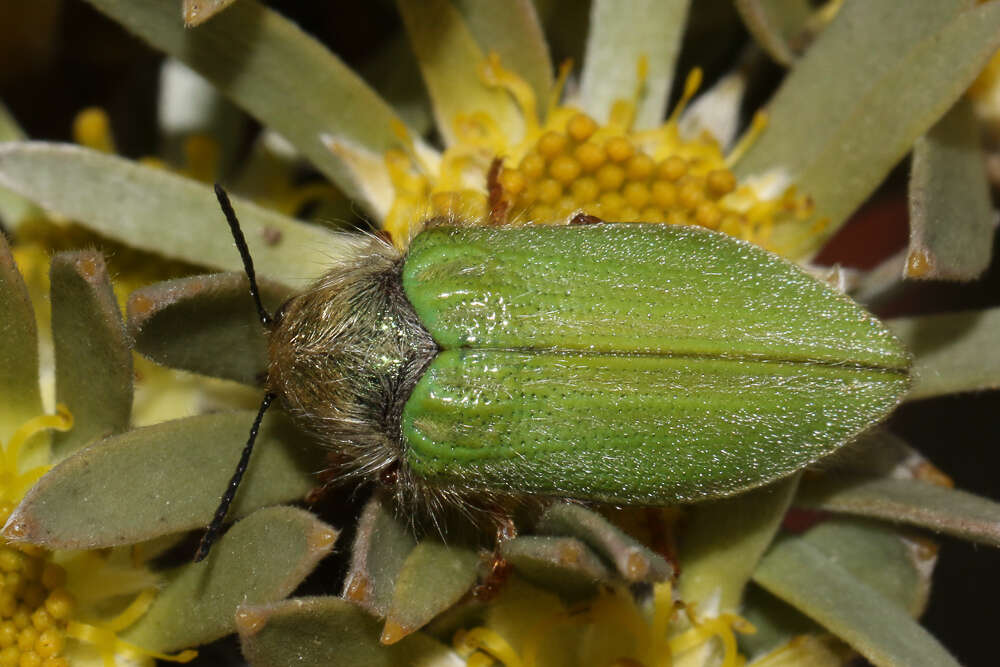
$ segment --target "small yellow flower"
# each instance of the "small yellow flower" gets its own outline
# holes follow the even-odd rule
[[[152,664],[152,658],[181,662],[190,661],[197,653],[188,651],[172,656],[151,652],[120,640],[116,635],[140,618],[155,597],[156,577],[142,565],[122,561],[121,552],[54,552],[30,545],[13,544],[0,539],[0,667],[31,665],[43,667],[61,667],[65,665],[95,664],[112,667],[122,658],[130,664]],[[4,524],[28,488],[49,469],[47,465],[24,467],[22,454],[33,438],[49,430],[66,431],[73,427],[73,417],[61,404],[56,415],[40,415],[17,427],[8,443],[0,443],[0,522]],[[108,614],[108,604],[130,598],[124,611]]]
[[[538,103],[530,86],[514,73],[504,69],[495,53],[478,69],[483,86],[505,90],[517,104],[524,122],[522,136],[509,137],[486,112],[454,118],[455,142],[431,160],[400,127],[396,129],[407,150],[390,150],[384,157],[395,195],[383,227],[401,248],[419,231],[418,222],[436,215],[451,219],[484,220],[492,224],[565,224],[581,214],[609,221],[640,221],[698,225],[722,231],[767,247],[774,218],[782,213],[805,219],[811,212],[809,199],[797,195],[792,186],[773,199],[762,199],[753,185],[739,183],[729,168],[766,125],[766,116],[758,113],[746,135],[725,155],[714,137],[704,132],[698,137],[684,137],[678,124],[683,111],[700,86],[702,75],[697,68],[689,74],[681,101],[660,128],[639,131],[633,129],[636,101],[618,100],[604,126],[574,107],[557,103],[569,69],[564,66],[541,124],[537,119]],[[645,63],[640,62],[640,83],[644,77]]]

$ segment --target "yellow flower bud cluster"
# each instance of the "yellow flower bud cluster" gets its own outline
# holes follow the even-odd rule
[[[497,178],[509,207],[509,218],[512,222],[563,223],[567,217],[580,213],[596,216],[607,221],[636,221],[699,225],[714,229],[737,227],[744,222],[740,215],[720,204],[720,199],[735,190],[737,182],[731,170],[698,164],[698,158],[686,159],[675,154],[656,161],[626,136],[616,135],[602,138],[597,123],[585,114],[575,114],[566,124],[565,131],[550,130],[544,133],[516,166],[504,166]]]
[[[74,600],[65,587],[66,573],[63,568],[47,559],[44,551],[35,547],[16,548],[7,543],[0,543],[0,667],[68,667],[69,663],[63,655],[66,641],[66,627],[74,608]],[[6,502],[0,509],[0,521],[5,522],[14,507]]]

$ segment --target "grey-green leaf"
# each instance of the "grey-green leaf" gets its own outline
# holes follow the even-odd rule
[[[830,475],[811,480],[803,486],[795,501],[797,505],[821,510],[854,514],[919,526],[967,540],[1000,547],[1000,503],[960,490],[945,487],[918,480],[887,478],[846,477]]]
[[[771,124],[735,168],[739,177],[776,170],[815,201],[815,220],[827,220],[822,233],[814,233],[808,224],[792,222],[776,227],[772,242],[794,258],[811,255],[833,234],[920,137],[952,106],[1000,45],[1000,4],[989,3],[972,6],[963,0],[916,0],[904,3],[883,0],[847,3],[792,71],[769,106]]]
[[[42,408],[38,377],[39,372],[38,337],[34,312],[28,292],[4,236],[0,233],[0,342],[0,436],[0,441],[5,442],[22,423],[41,414]]]
[[[333,548],[338,532],[304,510],[290,507],[273,507],[259,510],[233,526],[215,545],[204,561],[181,566],[167,575],[167,579],[150,608],[143,617],[120,635],[127,641],[153,650],[168,651],[209,642],[234,632],[236,612],[240,606],[272,602],[288,596],[298,585]]]
[[[436,616],[452,606],[471,589],[477,579],[480,559],[476,552],[468,548],[425,539],[420,542],[407,556],[397,577],[380,641],[385,644],[393,644],[424,626]]]
[[[893,319],[886,322],[887,327],[914,353],[913,384],[905,400],[914,400],[948,394],[998,388],[1000,384],[1000,348],[996,344],[1000,337],[1000,308]]]
[[[809,0],[735,0],[734,4],[748,30],[760,46],[778,63],[787,66],[791,65],[797,57],[790,42],[804,26],[812,11]]]
[[[519,575],[541,587],[575,598],[583,598],[595,594],[598,584],[612,581],[614,577],[611,571],[591,549],[581,541],[572,537],[532,536],[521,536],[501,543],[501,556],[513,566]]]
[[[803,539],[788,538],[777,542],[763,558],[754,574],[754,580],[770,592],[794,606],[849,644],[877,667],[932,667],[955,666],[959,665],[942,645],[912,618],[905,608],[860,580],[826,553]]]
[[[394,667],[405,664],[417,667],[464,667],[465,661],[438,642],[424,634],[413,634],[390,646],[379,643],[379,621],[359,607],[335,596],[291,599],[260,606],[241,606],[237,616],[237,624],[244,656],[256,667],[354,667],[362,664],[368,667]]]
[[[15,231],[24,220],[37,214],[38,210],[30,201],[5,188],[0,188],[0,222],[10,231]],[[5,105],[0,99],[0,142],[20,141],[27,137]]]
[[[488,54],[478,42],[465,17],[450,0],[396,0],[432,102],[437,127],[447,145],[454,144],[458,139],[456,123],[461,116],[468,117],[472,114],[485,113],[491,117],[505,136],[518,136],[523,131],[524,121],[516,104],[507,91],[497,87],[489,87],[481,80],[479,69],[484,63]]]
[[[600,122],[606,122],[613,105],[619,99],[632,101],[639,86],[638,71],[640,58],[645,57],[648,64],[648,72],[638,104],[634,125],[637,130],[655,127],[663,121],[688,12],[689,0],[594,0],[591,6],[590,26],[581,76],[580,104],[582,109]]]
[[[181,60],[208,79],[239,106],[293,143],[315,166],[354,199],[376,209],[364,184],[356,181],[349,167],[329,146],[331,140],[346,142],[377,155],[398,144],[391,125],[399,120],[396,114],[367,84],[329,50],[290,21],[254,0],[242,0],[195,30],[186,30],[177,18],[175,5],[158,0],[89,0],[97,8],[162,51]]]
[[[879,522],[846,518],[836,518],[822,521],[798,538],[818,549],[857,579],[904,608],[915,618],[922,613],[930,591],[930,576],[937,553],[936,547],[929,549],[926,554],[896,528]]]
[[[6,526],[4,536],[57,549],[85,549],[129,544],[166,534],[207,526],[238,460],[255,415],[253,411],[235,411],[187,418],[138,429],[111,437],[64,460],[41,479],[26,496]],[[304,442],[277,412],[266,416],[247,472],[229,515],[239,517],[259,507],[303,498],[315,484],[312,473],[323,468],[321,449]]]
[[[412,530],[397,519],[380,494],[375,494],[365,506],[358,522],[355,540],[351,552],[351,566],[345,579],[343,597],[358,604],[367,611],[379,617],[385,617],[388,613],[397,577],[407,557],[416,545]]]
[[[235,0],[183,0],[182,5],[182,17],[185,25],[190,28],[200,25],[235,2]]]
[[[497,53],[502,65],[515,73],[529,84],[541,106],[538,111],[542,113],[553,87],[553,68],[547,43],[533,2],[529,0],[511,0],[499,3],[492,0],[454,0],[455,6],[464,18],[471,32],[486,53]]]
[[[162,170],[76,146],[38,142],[0,143],[0,183],[53,211],[65,215],[96,232],[132,246],[164,256],[218,269],[240,271],[244,268],[211,187]],[[293,287],[303,287],[323,273],[328,264],[350,256],[365,242],[358,236],[331,233],[262,208],[244,199],[232,198],[258,272]]]
[[[990,262],[996,214],[993,209],[981,146],[979,127],[970,102],[963,97],[927,134],[916,142],[913,153],[909,186],[910,240],[905,276],[910,278],[972,280],[980,276]]]
[[[249,384],[258,384],[267,372],[267,340],[248,289],[248,280],[243,272],[188,277],[159,283],[136,290],[130,295],[127,308],[128,330],[138,352],[159,363],[172,367]],[[270,281],[260,281],[261,294],[266,308],[273,313],[291,294],[290,290]]]
[[[681,570],[679,589],[684,600],[706,600],[718,596],[721,611],[735,612],[739,607],[743,591],[763,553],[771,543],[783,519],[798,486],[800,475],[796,474],[783,480],[728,499],[698,504],[692,508],[679,555]]]
[[[661,556],[646,547],[599,514],[581,505],[567,502],[557,502],[546,509],[535,528],[538,533],[560,536],[575,537],[583,542],[614,565],[620,575],[628,582],[659,582],[672,577],[674,573],[672,566]]]
[[[124,431],[130,423],[133,394],[133,376],[132,355],[119,308],[103,258],[98,252],[90,250],[58,254],[52,259],[50,271],[53,339],[56,365],[56,399],[68,407],[74,418],[74,427],[66,432],[54,434],[52,440],[53,460],[58,460],[91,441]]]

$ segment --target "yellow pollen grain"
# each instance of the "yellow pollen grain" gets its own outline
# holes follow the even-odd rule
[[[0,623],[0,648],[5,648],[14,645],[17,640],[18,630],[12,620],[5,620]]]
[[[605,192],[600,196],[599,200],[601,215],[611,218],[618,216],[625,204],[624,198],[617,192]]]
[[[583,142],[590,138],[598,128],[597,123],[587,115],[583,114],[576,114],[567,123],[566,130],[569,136],[576,142]]]
[[[574,181],[571,186],[571,191],[576,201],[581,204],[595,201],[600,193],[600,188],[596,180],[591,177],[583,177]]]
[[[42,663],[42,657],[32,651],[30,652],[22,653],[19,660],[18,667],[41,667]]]
[[[696,208],[704,199],[704,192],[700,184],[696,180],[690,179],[680,184],[678,191],[678,201],[682,207],[692,210]]]
[[[500,174],[498,178],[501,185],[505,192],[515,197],[524,191],[526,183],[524,175],[519,170],[513,169],[504,169]]]
[[[568,139],[565,134],[549,131],[544,134],[537,142],[536,149],[541,156],[550,160],[563,152],[566,148],[568,143]]]
[[[64,649],[65,643],[65,639],[63,635],[55,629],[51,628],[44,631],[40,634],[35,644],[35,652],[43,658],[52,657],[60,653]]]
[[[621,209],[619,215],[620,221],[631,222],[639,221],[639,211],[634,207],[630,206],[626,206]]]
[[[608,158],[615,162],[624,162],[633,156],[635,150],[631,143],[623,137],[612,137],[606,142],[604,147],[607,154]]]
[[[709,172],[706,178],[706,184],[710,193],[716,197],[721,197],[733,191],[736,186],[736,180],[734,175],[729,170],[714,170]]]
[[[32,613],[31,618],[32,624],[35,629],[42,632],[55,626],[53,617],[43,608],[38,608]]]
[[[538,200],[546,204],[554,204],[562,195],[563,190],[562,185],[553,179],[545,179],[538,184]]]
[[[659,208],[667,209],[675,205],[677,200],[677,188],[672,183],[664,181],[655,181],[651,187],[651,194],[652,200]]]
[[[17,646],[22,651],[31,651],[40,634],[34,627],[29,626],[20,630],[18,637]]]
[[[553,179],[564,185],[567,185],[579,176],[582,169],[580,163],[568,155],[563,154],[555,157],[549,168],[549,173]]]
[[[722,213],[718,207],[714,203],[708,202],[704,202],[699,205],[695,211],[695,220],[697,224],[713,229],[718,227],[722,218]]]
[[[661,178],[670,181],[677,181],[687,173],[687,163],[684,159],[677,156],[670,156],[662,161],[657,170],[657,175]]]
[[[48,597],[45,602],[45,608],[52,617],[58,620],[67,620],[73,611],[74,605],[74,601],[72,596],[67,590],[60,588],[56,588]]]
[[[653,173],[656,166],[652,158],[646,154],[640,152],[631,157],[626,164],[626,174],[630,180],[639,181],[646,181]]]
[[[589,172],[593,172],[606,162],[607,156],[603,147],[593,142],[585,142],[576,147],[573,154],[576,159],[579,163],[584,171]]]
[[[596,180],[601,189],[606,191],[617,190],[620,188],[625,178],[625,171],[621,166],[614,164],[604,164],[596,173]]]
[[[47,658],[42,662],[41,667],[69,667],[68,661],[65,657],[60,656],[56,657],[51,657]]]
[[[628,182],[623,189],[623,196],[628,205],[637,209],[641,209],[650,201],[651,195],[649,190],[644,183],[637,182]]]
[[[522,159],[519,169],[528,180],[537,180],[545,173],[545,161],[538,153],[530,153]]]

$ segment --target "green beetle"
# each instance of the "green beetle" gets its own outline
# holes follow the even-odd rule
[[[271,347],[265,403],[278,396],[294,420],[344,457],[349,474],[392,480],[401,501],[416,499],[433,505],[451,496],[537,494],[630,504],[667,504],[728,495],[778,479],[832,452],[891,412],[909,386],[910,355],[877,319],[846,297],[787,261],[754,245],[701,228],[639,223],[511,227],[431,226],[415,237],[405,255],[377,238],[352,263],[334,268],[313,287],[290,300],[268,325]],[[250,276],[249,256],[237,237]]]

